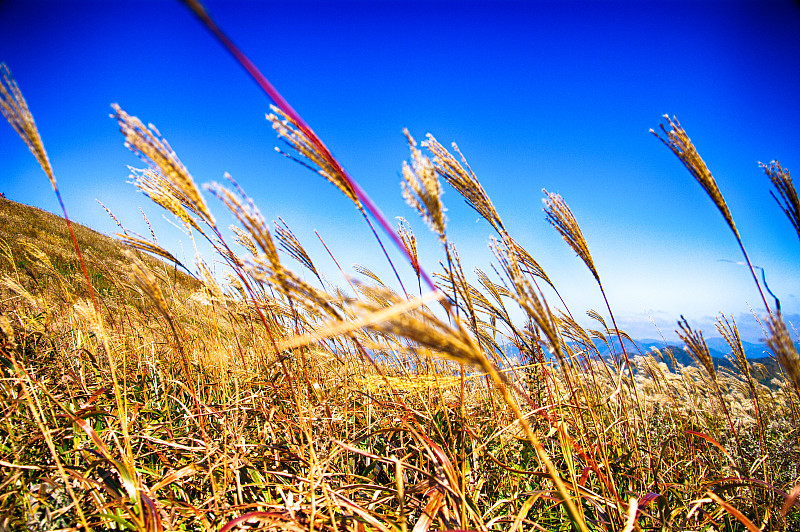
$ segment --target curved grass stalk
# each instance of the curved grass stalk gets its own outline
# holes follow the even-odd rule
[[[713,176],[675,116],[671,120],[668,115],[664,115],[670,130],[660,123],[660,127],[666,138],[662,137],[651,128],[650,132],[660,140],[675,154],[705,191],[717,207],[734,235],[750,271],[768,314],[772,313],[757,277],[753,266],[745,249],[740,235],[736,227],[729,209]]]

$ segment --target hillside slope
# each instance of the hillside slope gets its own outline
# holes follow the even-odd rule
[[[5,274],[33,293],[41,292],[45,288],[42,284],[42,277],[68,283],[81,296],[89,295],[65,220],[61,217],[34,207],[15,202],[0,196],[0,275]],[[89,228],[73,222],[74,232],[84,256],[88,273],[95,289],[99,291],[111,289],[114,280],[127,278],[128,272],[126,265],[130,261],[125,255],[126,245]],[[171,281],[181,286],[196,287],[197,283],[192,277],[155,258],[136,252],[139,257],[152,269],[169,274]]]

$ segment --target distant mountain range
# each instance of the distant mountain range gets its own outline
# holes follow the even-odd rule
[[[766,343],[743,342],[743,347],[748,361],[751,365],[751,375],[763,385],[770,386],[772,378],[782,378],[782,371],[779,364],[772,354]],[[626,351],[630,354],[654,354],[654,349],[658,349],[662,356],[662,360],[670,370],[674,372],[674,366],[667,352],[671,352],[676,362],[683,366],[697,366],[696,362],[682,344],[678,346],[676,342],[669,342],[665,344],[665,340],[645,339],[637,339],[632,343],[625,340]],[[727,370],[735,374],[739,373],[733,363],[728,359],[732,357],[730,347],[723,337],[713,337],[705,339],[717,371],[723,371]],[[605,342],[598,340],[593,340],[601,355],[605,358],[611,356],[611,350]],[[614,349],[617,353],[621,352],[618,339],[614,338],[612,344]]]
[[[629,353],[644,354],[651,351],[655,348],[662,350],[668,347],[682,346],[682,342],[672,341],[665,342],[663,339],[635,339],[632,344],[626,340],[625,343],[626,349]],[[731,353],[731,349],[725,340],[720,337],[705,338],[705,340],[712,357],[723,359]],[[750,360],[769,357],[771,353],[766,343],[744,342],[742,342],[746,357]],[[604,357],[611,355],[611,350],[607,344],[600,340],[595,340],[594,342],[600,353]],[[610,342],[616,352],[620,352],[619,341],[614,337]]]
[[[664,362],[671,372],[675,370],[669,355],[670,351],[678,365],[685,366],[698,366],[695,361],[683,345],[676,345],[678,342],[667,342],[663,340],[645,339],[637,339],[632,342],[625,340],[626,351],[632,356],[652,354],[660,361]],[[757,381],[766,386],[773,387],[771,383],[773,378],[782,379],[783,374],[779,364],[765,343],[742,342],[747,359],[751,366],[751,374]],[[726,341],[722,337],[706,339],[716,370],[722,372],[729,371],[738,376],[739,372],[729,359],[731,350]],[[612,349],[617,353],[621,353],[619,341],[615,338],[607,344],[595,338],[594,343],[598,351],[603,358],[612,358]],[[508,350],[513,359],[519,359],[519,353],[515,347],[508,346]],[[655,354],[655,348],[661,353],[661,357]]]

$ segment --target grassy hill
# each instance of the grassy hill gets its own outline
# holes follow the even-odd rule
[[[40,209],[0,197],[0,274],[6,274],[32,293],[40,293],[55,283],[66,283],[74,294],[80,297],[88,297],[88,291],[65,219]],[[96,291],[113,291],[119,280],[129,276],[127,264],[131,261],[125,255],[125,251],[132,249],[116,240],[82,225],[73,222],[74,233],[85,258],[88,274]],[[135,252],[150,268],[170,277],[172,282],[184,287],[200,287],[194,279],[157,259],[139,252]]]

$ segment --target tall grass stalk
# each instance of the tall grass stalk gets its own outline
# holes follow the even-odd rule
[[[672,151],[685,166],[715,204],[733,233],[750,271],[767,313],[772,313],[754,270],[753,266],[745,249],[740,235],[726,202],[712,174],[703,160],[686,132],[675,117],[671,120],[668,115],[663,115],[668,124],[669,129],[662,124],[659,125],[665,137],[661,136],[652,129],[649,131],[654,135]]]

